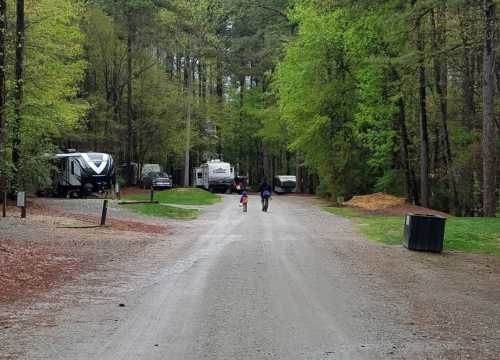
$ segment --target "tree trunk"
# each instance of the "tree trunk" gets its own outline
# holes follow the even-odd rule
[[[495,92],[494,81],[494,42],[495,20],[495,7],[492,0],[484,0],[485,24],[485,30],[483,62],[483,123],[482,144],[483,166],[483,215],[486,217],[495,217],[496,213],[496,146],[497,130],[495,124],[495,105],[494,96]]]
[[[132,84],[133,76],[133,65],[132,61],[133,53],[132,53],[134,30],[132,24],[132,14],[129,13],[127,17],[128,24],[127,45],[127,138],[126,157],[126,161],[128,165],[127,178],[127,182],[131,185],[133,177],[133,168],[131,165],[133,158],[134,149],[133,142],[133,82]]]
[[[17,0],[16,13],[17,13],[16,30],[16,49],[15,72],[15,84],[14,88],[15,108],[15,114],[13,126],[12,160],[14,167],[14,190],[20,190],[20,179],[18,178],[18,174],[20,166],[21,154],[21,138],[22,116],[22,109],[24,93],[23,77],[24,67],[25,20],[24,5],[24,0]]]
[[[440,117],[441,121],[442,141],[444,148],[444,157],[446,168],[446,176],[450,187],[451,195],[451,212],[455,215],[459,213],[459,202],[457,188],[452,171],[452,164],[453,160],[451,150],[448,127],[448,66],[445,58],[439,49],[446,46],[446,9],[442,7],[437,10],[437,14],[432,13],[433,27],[432,45],[434,56],[434,68],[436,92],[438,96],[439,102]]]
[[[421,167],[420,171],[421,199],[422,206],[426,207],[430,207],[430,182],[429,177],[430,173],[429,160],[429,142],[427,120],[426,91],[426,75],[424,55],[424,34],[421,28],[421,18],[419,14],[416,21],[415,28],[417,35],[417,40],[418,72],[419,106],[419,121],[420,129],[421,151],[421,156],[420,163]]]
[[[217,59],[216,70],[216,94],[218,102],[218,106],[223,107],[224,101],[224,91],[223,78],[224,80],[223,74],[224,70],[223,65],[221,60]],[[222,136],[220,127],[216,125],[217,143],[217,152],[218,156],[222,158]]]
[[[406,115],[404,102],[401,97],[398,101],[399,113],[398,120],[399,124],[400,138],[401,156],[401,160],[405,174],[406,185],[407,193],[407,197],[409,201],[415,204],[419,204],[419,199],[415,176],[414,172],[411,168],[409,160],[409,141],[407,132],[406,121]]]
[[[6,139],[5,131],[6,127],[6,113],[5,109],[6,99],[5,74],[5,60],[6,56],[5,51],[5,39],[7,27],[6,28],[7,23],[6,18],[7,14],[6,5],[7,7],[6,0],[0,0],[0,176],[3,175],[2,172],[4,168],[3,164],[5,151]]]

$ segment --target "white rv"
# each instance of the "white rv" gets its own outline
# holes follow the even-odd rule
[[[115,168],[112,156],[104,153],[85,153],[69,152],[71,153],[56,154],[55,158],[58,170],[54,179],[55,190],[60,195],[64,196],[71,193],[83,196],[89,195],[93,193],[103,192],[111,190],[112,185],[115,181]]]
[[[228,191],[231,187],[234,181],[234,170],[229,163],[218,160],[212,160],[203,164],[198,168],[194,169],[194,173],[193,182],[195,186],[200,187],[213,192],[217,191],[222,192]]]

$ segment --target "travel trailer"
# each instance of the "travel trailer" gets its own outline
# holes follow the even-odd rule
[[[296,176],[290,175],[278,175],[280,176],[275,176],[274,181],[274,191],[278,194],[282,194],[294,192],[296,191]]]
[[[234,180],[234,170],[229,163],[218,160],[212,160],[202,164],[199,168],[195,168],[193,172],[193,182],[195,186],[200,187],[213,192],[227,192],[232,187]]]
[[[113,159],[111,155],[103,153],[95,153],[91,152],[87,153],[69,152],[70,153],[56,154],[55,158],[58,170],[55,175],[54,182],[55,190],[58,195],[63,196],[71,195],[86,196],[96,193],[100,193],[110,191],[115,181],[115,167]]]

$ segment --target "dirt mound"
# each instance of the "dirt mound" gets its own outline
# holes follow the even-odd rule
[[[367,210],[378,210],[390,208],[392,207],[403,206],[406,204],[406,199],[383,193],[376,193],[374,194],[358,196],[355,196],[350,200],[342,204],[348,206],[356,207]]]
[[[349,201],[343,203],[344,206],[353,207],[361,210],[369,214],[387,216],[403,216],[409,213],[431,214],[445,217],[449,217],[450,215],[444,212],[409,204],[406,199],[383,193],[376,193],[368,195],[355,196]]]

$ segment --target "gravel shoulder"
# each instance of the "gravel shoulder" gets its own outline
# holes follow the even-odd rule
[[[113,261],[99,261],[99,266],[30,305],[0,305],[0,359],[183,359],[319,359],[497,359],[500,351],[500,264],[499,258],[453,253],[439,255],[410,252],[399,246],[388,246],[367,240],[356,231],[349,220],[323,212],[317,200],[301,197],[275,197],[268,215],[258,211],[259,200],[252,195],[248,214],[242,214],[235,196],[224,196],[224,202],[207,208],[199,220],[184,223],[168,221],[163,224],[171,227],[171,233],[142,235],[127,231],[132,240],[146,242],[134,256],[119,256]],[[121,214],[124,220],[138,215]],[[96,241],[95,246],[104,246],[102,241]],[[161,220],[149,219],[154,224]]]

